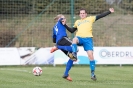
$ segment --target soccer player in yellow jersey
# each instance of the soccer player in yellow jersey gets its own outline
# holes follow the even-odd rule
[[[101,14],[95,16],[91,16],[87,17],[87,13],[85,9],[80,9],[79,14],[79,15],[81,19],[77,20],[74,25],[73,28],[71,28],[67,26],[65,21],[61,23],[70,31],[71,31],[72,34],[73,32],[77,31],[76,34],[75,38],[73,38],[73,42],[72,46],[73,54],[76,58],[77,56],[77,45],[83,46],[84,49],[87,53],[89,60],[90,58],[90,62],[91,78],[92,80],[96,81],[96,76],[94,72],[95,72],[95,61],[93,55],[93,40],[92,29],[93,23],[99,19],[108,15],[114,12],[114,9],[113,8],[109,8],[109,11],[107,11]]]

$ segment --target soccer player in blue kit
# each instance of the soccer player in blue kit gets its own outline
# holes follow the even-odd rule
[[[72,62],[77,60],[77,58],[72,57],[72,52],[71,54],[72,50],[72,46],[71,48],[72,42],[67,36],[66,29],[64,25],[61,23],[64,21],[66,21],[65,16],[61,14],[60,14],[56,16],[54,20],[56,20],[57,21],[53,28],[53,43],[56,43],[56,46],[51,49],[51,53],[58,49],[62,50],[67,56],[68,54],[68,58],[69,56],[70,58],[67,63],[65,72],[64,73],[63,78],[68,79],[66,80],[72,81],[72,80],[69,75],[69,73],[68,75],[69,71],[71,68],[73,64],[74,63]],[[70,32],[71,32],[71,30],[67,30]]]

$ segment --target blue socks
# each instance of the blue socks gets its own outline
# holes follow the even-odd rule
[[[57,48],[59,49],[62,49],[67,51],[77,53],[77,44],[72,44],[72,46],[59,46],[58,44]]]
[[[77,51],[77,44],[72,44],[72,50],[75,54]]]
[[[62,49],[67,51],[72,52],[72,47],[70,46],[59,46],[58,44],[57,48],[60,49]]]
[[[90,65],[91,73],[94,73],[95,69],[95,61],[93,60],[94,61],[90,61]]]
[[[71,68],[73,64],[73,62],[70,58],[67,63],[66,68],[64,75],[67,76],[68,76],[69,71]]]
[[[59,46],[58,44],[57,48],[59,49],[62,49],[67,51],[77,53],[77,44],[72,44],[72,46]]]

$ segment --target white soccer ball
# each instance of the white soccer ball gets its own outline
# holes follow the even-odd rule
[[[33,73],[33,75],[37,76],[41,76],[42,72],[42,68],[40,67],[34,67],[32,71]]]

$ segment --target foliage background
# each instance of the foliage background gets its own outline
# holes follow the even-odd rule
[[[119,0],[112,0],[115,1],[111,4],[106,2],[108,0],[56,0],[0,0],[0,46],[3,47],[32,47],[32,46],[39,47],[46,47],[53,46],[52,39],[52,27],[54,26],[55,22],[53,19],[56,15],[61,13],[65,15],[67,19],[67,25],[72,26],[74,21],[78,19],[79,19],[78,14],[79,8],[83,8],[87,9],[88,13],[88,17],[90,15],[96,15],[108,10],[111,6],[115,9],[115,13],[112,14],[95,22],[93,28],[94,42],[95,46],[132,46],[133,44],[133,39],[132,41],[133,35],[133,5],[133,0],[122,0],[118,5],[117,1]],[[71,39],[73,34],[68,33],[68,35]]]

